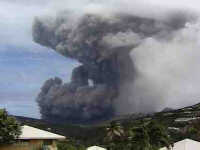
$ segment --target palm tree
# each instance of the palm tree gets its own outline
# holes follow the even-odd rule
[[[150,150],[150,146],[148,133],[145,127],[146,126],[141,126],[137,127],[134,127],[130,129],[128,138],[129,140],[129,146],[130,150]]]
[[[152,122],[142,122],[142,125],[140,125],[137,127],[133,127],[129,132],[129,146],[131,150],[157,150],[161,147],[165,147],[164,146],[169,148],[170,144],[171,146],[171,141],[169,136],[168,135],[166,128],[160,124],[154,121],[150,121]]]
[[[169,136],[167,132],[167,130],[163,125],[158,123],[159,122],[153,121],[149,122],[146,126],[146,127],[148,131],[147,130],[150,139],[150,143],[151,147],[155,149],[159,149],[161,147],[165,147],[169,148],[172,142],[171,141]]]
[[[109,145],[108,149],[117,149],[119,148],[121,143],[122,143],[122,140],[124,136],[124,131],[120,124],[121,123],[113,122],[112,122],[109,124],[110,125],[106,127],[106,134],[105,141],[108,142],[108,147]]]
[[[107,141],[111,141],[115,139],[115,138],[119,138],[123,136],[124,135],[124,131],[120,124],[120,123],[115,122],[111,122],[109,126],[106,127],[107,134],[106,138],[109,140]]]
[[[167,129],[162,125],[154,121],[149,121],[151,122],[140,122],[140,124],[133,127],[128,128],[126,132],[124,130],[119,123],[113,122],[111,122],[109,126],[106,128],[107,134],[106,138],[109,146],[108,148],[110,149],[121,150],[157,150],[161,147],[170,147],[171,143],[170,137],[168,136]]]

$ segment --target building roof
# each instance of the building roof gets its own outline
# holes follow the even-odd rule
[[[200,150],[200,142],[195,141],[190,139],[186,139],[175,143],[174,144],[173,148],[170,148],[170,150]],[[163,148],[159,149],[161,150],[167,150],[167,148],[165,147]]]
[[[88,147],[87,150],[106,150],[106,149],[101,147],[95,146],[90,146],[92,147]]]
[[[42,130],[32,127],[25,125],[23,126],[22,127],[22,134],[20,135],[18,139],[59,139],[57,140],[61,139],[65,139],[65,137],[57,134],[51,133],[47,131]]]

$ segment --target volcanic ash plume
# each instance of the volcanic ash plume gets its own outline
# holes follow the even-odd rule
[[[166,41],[173,32],[183,28],[187,20],[184,16],[179,17],[179,22],[175,22],[177,17],[169,18],[164,21],[160,19],[140,17],[128,14],[112,13],[114,14],[105,15],[98,13],[91,13],[78,16],[68,12],[63,12],[54,17],[46,17],[36,18],[33,25],[33,35],[34,41],[44,46],[48,47],[65,56],[79,61],[81,65],[75,68],[72,73],[71,82],[67,83],[63,83],[61,79],[57,78],[47,80],[43,86],[37,100],[39,104],[42,118],[49,120],[54,119],[62,121],[64,120],[74,122],[94,121],[94,120],[110,118],[117,113],[120,106],[116,107],[116,103],[123,106],[128,105],[128,101],[133,92],[132,86],[137,78],[138,74],[135,68],[134,60],[130,56],[130,51],[141,45],[145,39],[149,37]],[[131,99],[134,101],[134,95]]]

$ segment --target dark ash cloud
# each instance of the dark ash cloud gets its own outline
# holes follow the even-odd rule
[[[188,14],[176,13],[171,14],[164,19],[138,16],[128,13],[123,13],[117,12],[106,15],[103,13],[89,13],[78,15],[67,11],[58,13],[56,16],[37,17],[34,22],[33,27],[33,37],[34,41],[44,46],[48,47],[65,56],[79,61],[81,65],[75,68],[72,73],[71,82],[67,83],[63,83],[61,79],[57,78],[47,80],[43,86],[37,100],[43,118],[49,120],[55,119],[59,121],[84,122],[110,118],[118,112],[122,113],[126,113],[130,110],[122,107],[128,107],[130,100],[133,105],[137,100],[138,96],[133,86],[137,80],[140,73],[135,65],[135,60],[131,57],[130,52],[136,48],[141,47],[146,39],[150,37],[159,41],[168,41],[172,39],[174,33],[182,29],[189,20],[188,18]],[[142,112],[146,112],[155,111],[155,107],[151,107]]]

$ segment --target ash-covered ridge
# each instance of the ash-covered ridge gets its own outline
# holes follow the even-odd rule
[[[131,50],[138,46],[145,38],[152,37],[162,40],[165,40],[172,32],[184,27],[187,20],[187,18],[183,16],[178,16],[178,22],[176,22],[176,15],[164,21],[155,19],[143,18],[132,15],[122,14],[115,14],[108,16],[97,14],[87,14],[77,17],[64,12],[54,17],[46,17],[36,18],[33,25],[33,37],[34,41],[44,46],[48,47],[65,56],[79,61],[81,65],[75,68],[72,73],[71,81],[68,83],[63,83],[61,79],[58,78],[50,79],[45,82],[37,99],[43,119],[50,120],[55,119],[59,121],[83,122],[88,121],[93,121],[101,119],[106,119],[112,117],[116,113],[115,101],[122,102],[126,101],[126,97],[132,91],[125,85],[134,84],[134,78],[138,75],[134,67],[134,60],[132,60],[129,54]]]

